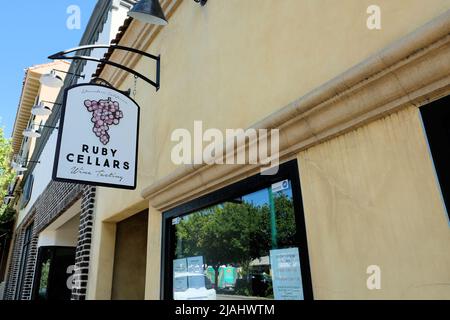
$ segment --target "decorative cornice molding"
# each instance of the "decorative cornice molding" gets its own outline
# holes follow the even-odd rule
[[[450,10],[425,25],[340,75],[257,123],[250,128],[280,128],[280,161],[283,162],[295,157],[302,150],[352,130],[408,106],[420,106],[450,93]],[[151,205],[160,211],[165,211],[178,205],[258,172],[259,167],[255,165],[188,165],[181,167],[162,179],[155,182],[142,191],[142,196],[150,201]]]

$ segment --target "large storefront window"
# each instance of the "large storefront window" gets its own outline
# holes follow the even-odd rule
[[[307,249],[296,162],[292,162],[280,168],[279,174],[275,176],[257,176],[176,209],[166,215],[166,231],[170,253],[165,260],[166,272],[171,276],[166,276],[165,297],[179,300],[202,299],[267,299],[300,300],[312,297]]]

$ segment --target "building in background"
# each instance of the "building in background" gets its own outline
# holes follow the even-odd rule
[[[22,132],[28,121],[31,105],[44,99],[43,95],[34,102],[35,93],[32,100],[26,96],[29,105],[26,111],[19,108],[13,138],[14,151],[26,156],[29,161],[22,163],[27,166],[27,171],[23,172],[23,180],[16,184],[21,191],[17,206],[18,216],[11,252],[4,298],[29,300],[84,299],[86,287],[92,229],[92,211],[95,194],[95,188],[82,185],[54,182],[51,178],[56,145],[57,129],[53,129],[58,126],[64,88],[79,83],[90,82],[96,66],[93,62],[69,64],[65,62],[57,62],[56,65],[49,65],[46,70],[46,74],[61,65],[66,67],[62,70],[70,73],[65,77],[59,72],[55,73],[62,78],[63,83],[51,91],[55,94],[47,99],[55,104],[45,123],[48,126],[42,129],[39,137],[23,139]],[[116,35],[134,1],[107,0],[98,1],[79,45],[96,44],[109,44],[111,39]],[[51,90],[39,83],[40,75],[33,77],[32,90]],[[99,57],[105,53],[102,48],[79,53]],[[19,149],[22,144],[27,147]],[[70,276],[73,280],[68,282]]]
[[[8,202],[9,206],[21,213],[16,217],[16,221],[20,222],[24,216],[22,209],[26,207],[30,199],[32,193],[33,175],[25,182],[22,180],[26,169],[34,151],[36,143],[35,136],[39,135],[47,121],[49,113],[53,109],[55,100],[59,93],[59,89],[42,86],[40,84],[40,77],[54,69],[63,71],[67,71],[70,64],[63,61],[49,63],[33,66],[26,69],[23,84],[12,135],[12,152],[13,156],[12,160],[13,166],[17,173],[15,178],[11,183],[8,192],[9,197]],[[2,252],[2,286],[4,287],[5,274],[9,250],[5,242]],[[61,77],[63,80],[66,74],[62,74]],[[39,108],[38,112],[34,111]]]

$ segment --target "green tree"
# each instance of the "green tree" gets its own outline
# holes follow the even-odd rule
[[[0,126],[0,201],[3,201],[7,191],[8,186],[13,179],[14,178],[14,174],[10,165],[10,160],[12,149],[11,140],[4,137],[4,129]],[[7,210],[7,206],[2,202],[0,208],[0,221],[6,219],[3,216],[10,213],[10,210]]]

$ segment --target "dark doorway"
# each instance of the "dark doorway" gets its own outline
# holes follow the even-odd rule
[[[64,247],[48,246],[48,247],[39,247],[36,271],[36,275],[33,290],[33,300],[70,300],[71,296],[70,281],[69,277],[74,275],[71,267],[75,262],[75,247]]]

